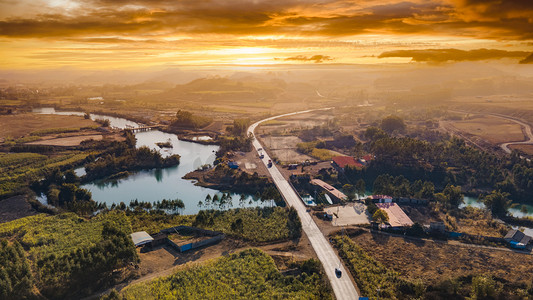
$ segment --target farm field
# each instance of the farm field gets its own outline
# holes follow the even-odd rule
[[[486,112],[503,114],[522,119],[528,122],[533,122],[533,100],[532,102],[533,96],[529,95],[493,95],[489,96],[477,97],[472,96],[458,97],[452,100],[453,107],[472,112]]]
[[[305,272],[295,276],[286,276],[279,272],[272,258],[260,250],[256,249],[250,249],[215,260],[203,265],[196,265],[167,277],[158,278],[152,281],[131,286],[121,292],[126,299],[160,299],[169,297],[179,299],[212,299],[217,298],[222,299],[226,298],[237,299],[274,299],[278,298],[289,299],[327,299],[331,297],[321,278],[319,267],[306,268]],[[307,265],[313,265],[312,261]]]
[[[525,138],[520,125],[513,122],[492,116],[485,115],[483,116],[475,116],[467,120],[454,122],[452,123],[455,127],[464,132],[481,138],[491,143],[496,144],[513,141],[523,141]]]
[[[26,114],[6,115],[0,115],[0,124],[3,124],[0,128],[0,139],[4,139],[8,137],[15,138],[27,135],[33,132],[56,128],[77,128],[95,126],[99,125],[96,122],[79,116],[74,116],[52,115],[41,114],[25,113]]]
[[[103,136],[99,134],[92,134],[88,135],[83,135],[67,137],[47,139],[28,143],[26,144],[35,145],[40,145],[61,146],[75,146],[79,145],[82,141],[89,140],[93,140],[97,141],[103,139]]]

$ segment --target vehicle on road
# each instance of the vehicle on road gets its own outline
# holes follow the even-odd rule
[[[272,167],[273,164],[271,159],[269,159],[268,162],[268,168]]]
[[[342,276],[342,272],[339,268],[335,268],[335,273],[338,279],[339,278]]]
[[[259,156],[260,159],[263,159],[264,157],[264,153],[260,153]]]

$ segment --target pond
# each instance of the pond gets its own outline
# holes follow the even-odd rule
[[[176,135],[163,132],[157,130],[134,133],[137,140],[137,147],[146,146],[159,151],[164,157],[178,153],[181,157],[179,165],[174,167],[141,171],[121,179],[110,181],[99,180],[80,186],[91,191],[94,201],[103,202],[109,206],[123,202],[127,204],[133,200],[152,202],[160,201],[164,199],[180,199],[186,204],[182,214],[195,214],[202,209],[226,209],[242,207],[275,206],[274,201],[260,201],[247,194],[242,200],[240,194],[230,193],[231,199],[220,205],[209,202],[206,206],[205,201],[208,194],[212,197],[216,194],[218,198],[222,198],[222,193],[216,190],[194,185],[194,181],[182,179],[184,175],[204,165],[212,165],[215,159],[215,154],[218,149],[217,145],[207,145],[179,140]],[[139,126],[137,123],[120,118],[91,114],[91,118],[100,119],[109,119],[112,127],[123,128],[127,126]],[[57,112],[52,108],[40,109],[35,113],[44,113],[68,115],[84,115],[79,112]],[[159,142],[170,142],[173,148],[161,148],[155,144]],[[77,169],[76,174],[84,174],[84,169]],[[201,201],[203,205],[199,205]]]
[[[509,212],[512,216],[517,217],[523,217],[528,216],[533,217],[533,205],[516,203],[515,207],[509,209]],[[461,208],[469,206],[477,208],[485,208],[485,206],[483,202],[476,197],[474,197],[464,196],[464,202],[459,207]],[[525,206],[527,212],[523,212],[522,210],[522,206]]]

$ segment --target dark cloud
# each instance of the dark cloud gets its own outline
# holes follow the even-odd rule
[[[331,61],[334,59],[333,58],[327,55],[317,55],[309,56],[300,55],[296,56],[290,57],[284,59],[284,61],[299,61],[308,62],[321,63],[325,61]]]
[[[253,35],[319,36],[348,36],[362,34],[415,34],[456,36],[505,40],[524,40],[533,39],[533,0],[435,0],[431,1],[411,0],[359,1],[331,0],[327,1],[309,0],[259,0],[255,1],[241,0],[218,1],[214,0],[184,0],[180,1],[160,0],[80,0],[82,4],[78,10],[63,12],[58,9],[56,14],[46,14],[29,17],[12,17],[0,21],[0,36],[23,38],[69,37],[118,36],[124,38],[144,36],[155,39],[163,36],[177,35],[209,34],[242,36]]]
[[[472,61],[489,60],[507,58],[523,58],[529,54],[529,52],[519,51],[509,51],[493,49],[479,49],[466,51],[455,49],[427,49],[423,50],[397,50],[384,52],[378,56],[378,58],[399,57],[410,57],[413,61],[420,62],[432,62],[441,63],[451,61]]]
[[[531,53],[531,54],[519,62],[521,64],[533,64],[533,53]]]

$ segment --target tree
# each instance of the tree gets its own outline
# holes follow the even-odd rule
[[[356,190],[354,186],[350,184],[344,184],[342,188],[346,194],[346,195],[350,201],[354,199],[355,197],[355,192]]]
[[[471,299],[495,299],[498,293],[498,289],[495,282],[491,277],[485,276],[477,276],[472,279],[472,286]]]
[[[425,183],[424,181],[422,188],[419,193],[418,196],[423,199],[429,199],[433,198],[435,190],[435,187],[433,183],[428,181],[426,181]]]
[[[372,217],[373,221],[380,223],[385,223],[389,221],[389,218],[387,212],[381,209],[377,209],[379,210],[376,210]]]
[[[494,215],[499,216],[506,216],[511,205],[512,201],[508,199],[509,193],[503,192],[500,190],[493,190],[491,193],[483,198],[483,201],[485,205]]]
[[[75,174],[74,170],[70,169],[64,173],[65,179],[65,183],[77,183],[79,180],[78,176]]]
[[[366,191],[366,184],[364,180],[363,179],[359,179],[356,183],[355,188],[359,197],[364,196],[364,195]]]
[[[406,126],[402,118],[399,117],[394,115],[391,115],[386,117],[382,120],[380,127],[386,132],[391,133],[395,131],[402,132],[404,131]]]
[[[458,207],[463,201],[464,196],[463,195],[461,191],[461,186],[456,186],[449,184],[448,184],[443,191],[443,193],[446,197],[447,203],[453,207]]]
[[[237,218],[231,225],[231,230],[234,232],[238,232],[242,233],[243,229],[243,220],[241,218]]]
[[[373,141],[387,137],[387,134],[381,129],[380,128],[371,126],[366,129],[364,135],[366,138]]]

